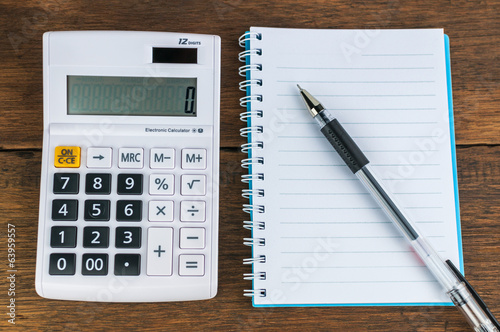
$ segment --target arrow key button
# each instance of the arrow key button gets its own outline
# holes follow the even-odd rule
[[[87,149],[87,168],[111,168],[112,162],[112,148],[97,148],[91,147]]]

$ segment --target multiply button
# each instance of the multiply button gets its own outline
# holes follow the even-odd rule
[[[147,265],[147,275],[172,275],[172,259],[173,251],[172,253],[173,241],[173,228],[168,228],[152,227],[148,229]]]
[[[143,148],[119,148],[119,157],[118,164],[119,168],[125,168],[138,169],[143,168]]]
[[[206,149],[182,149],[182,169],[206,169]]]
[[[149,201],[149,210],[148,217],[149,221],[159,221],[172,222],[174,215],[173,216],[174,202],[172,201]]]

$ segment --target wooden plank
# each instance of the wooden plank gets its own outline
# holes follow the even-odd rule
[[[241,125],[238,115],[242,110],[239,106],[239,98],[244,95],[238,88],[239,77],[237,55],[241,50],[237,43],[238,37],[252,25],[305,28],[414,28],[443,27],[451,40],[451,56],[457,144],[499,144],[498,125],[500,121],[500,107],[498,46],[500,42],[500,28],[498,24],[498,3],[426,1],[425,5],[418,1],[364,1],[344,2],[316,0],[297,2],[259,0],[250,2],[240,0],[188,1],[163,3],[141,0],[127,2],[116,0],[96,2],[50,0],[42,2],[34,0],[21,1],[5,0],[0,6],[0,25],[4,38],[0,38],[0,116],[0,149],[40,148],[42,143],[42,55],[41,40],[43,31],[58,30],[143,30],[219,34],[222,39],[221,139],[222,147],[236,147],[245,141],[238,135]]]
[[[377,331],[469,331],[467,324],[454,307],[390,307],[274,308],[258,309],[252,307],[250,299],[242,296],[243,290],[251,287],[251,282],[242,280],[242,274],[250,272],[250,267],[242,264],[242,259],[251,256],[251,249],[242,244],[242,239],[250,235],[248,231],[242,228],[242,221],[249,217],[241,211],[241,205],[246,202],[239,194],[244,187],[239,178],[244,172],[239,165],[242,154],[234,149],[222,149],[221,154],[220,201],[219,292],[214,299],[206,301],[168,303],[98,303],[48,300],[41,298],[35,293],[34,285],[41,151],[22,151],[0,152],[1,175],[0,182],[1,242],[7,243],[7,224],[13,224],[16,228],[16,326],[28,330],[105,330],[109,329],[192,330],[282,330],[286,329],[356,331],[364,330]],[[500,168],[499,163],[500,147],[466,147],[457,150],[465,265],[465,271],[472,284],[477,288],[496,315],[500,315],[500,290],[498,286],[500,271],[500,229],[497,224],[500,217]],[[5,292],[8,288],[5,264],[0,284]],[[0,329],[10,326],[5,315],[0,322]],[[3,244],[3,257],[6,259],[6,246]],[[8,299],[4,292],[4,305]]]

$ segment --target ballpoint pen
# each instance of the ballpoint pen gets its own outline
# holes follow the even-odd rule
[[[397,205],[394,200],[373,173],[369,165],[369,161],[353,140],[337,120],[325,109],[321,103],[308,92],[297,85],[301,95],[311,115],[321,127],[321,131],[349,168],[358,178],[372,195],[382,209],[393,222],[412,246],[415,251],[443,288],[457,308],[461,311],[475,331],[485,332],[494,331],[498,332],[500,328],[495,318],[475,291],[450,261],[444,262]]]

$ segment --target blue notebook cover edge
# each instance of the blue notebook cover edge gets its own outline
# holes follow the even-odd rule
[[[451,152],[455,202],[457,229],[457,238],[459,253],[459,268],[462,273],[464,272],[463,252],[459,202],[457,167],[456,158],[455,137],[454,124],[451,75],[450,48],[448,35],[444,34],[446,74],[448,105],[449,114],[450,136]],[[347,303],[303,304],[256,304],[253,296],[252,303],[253,307],[335,307],[339,306],[343,307],[374,306],[453,306],[453,302],[434,302],[412,303]],[[249,41],[247,40],[245,44],[245,50],[249,50]],[[247,86],[247,96],[251,95],[250,86]],[[251,126],[250,116],[247,120],[247,125]],[[251,150],[249,148],[248,157],[251,158]],[[246,72],[246,79],[249,79],[249,72]],[[247,111],[251,109],[249,103],[247,105]],[[249,134],[248,142],[252,141]],[[254,285],[252,280],[252,289],[255,289]],[[249,187],[251,190],[251,182],[249,182]],[[249,64],[248,57],[246,63]],[[248,172],[251,173],[251,167]],[[250,205],[252,203],[250,197]],[[252,250],[252,258],[253,256],[253,248]],[[254,272],[252,265],[252,271]]]

